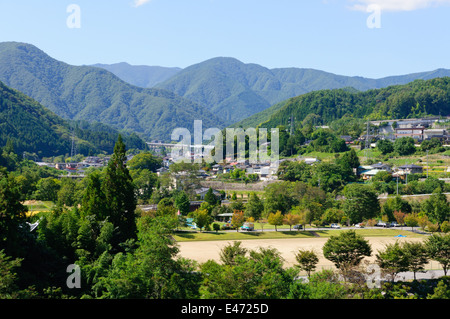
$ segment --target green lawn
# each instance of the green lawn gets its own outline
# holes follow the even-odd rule
[[[41,212],[48,212],[52,210],[52,209],[55,205],[53,202],[49,201],[26,201],[24,205],[28,208],[28,215],[31,216]]]
[[[301,231],[285,231],[281,230],[277,231],[267,231],[263,232],[259,231],[250,232],[240,231],[239,232],[235,231],[203,232],[188,231],[180,232],[175,232],[174,237],[175,240],[180,242],[187,241],[206,241],[229,240],[241,240],[264,239],[281,239],[304,238],[322,237],[327,238],[332,236],[336,236],[341,232],[352,228],[345,228],[343,229],[335,229],[315,231],[311,230]],[[364,237],[393,237],[399,235],[403,235],[409,237],[422,237],[422,235],[405,230],[397,229],[383,229],[354,229],[356,232]]]

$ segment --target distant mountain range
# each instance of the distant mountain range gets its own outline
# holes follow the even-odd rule
[[[260,123],[273,114],[275,109],[280,109],[292,98],[311,92],[327,89],[354,88],[350,90],[364,91],[395,85],[405,84],[418,79],[426,80],[441,77],[450,76],[450,70],[440,69],[433,71],[374,79],[338,75],[313,69],[295,68],[284,68],[270,69],[257,64],[247,64],[233,58],[223,57],[214,58],[182,69],[144,66],[132,66],[126,63],[108,65],[100,64],[93,66],[74,66],[55,60],[33,45],[15,42],[0,43],[0,81],[28,95],[63,118],[105,123],[117,129],[136,133],[147,141],[154,139],[170,141],[172,130],[177,127],[186,128],[192,132],[194,120],[203,120],[203,128],[214,127],[223,128],[248,119],[247,123]]]
[[[102,122],[120,130],[137,133],[143,138],[147,140],[155,139],[170,140],[172,130],[178,127],[186,128],[193,131],[194,120],[203,120],[204,127],[223,127],[224,123],[205,108],[197,104],[166,90],[158,89],[148,89],[134,86],[120,79],[112,73],[97,67],[85,66],[74,66],[55,60],[33,45],[14,42],[0,43],[0,78],[5,84],[22,92],[36,100],[59,116],[68,119]]]
[[[207,108],[229,125],[235,123],[272,106],[293,97],[317,90],[351,87],[361,91],[408,83],[417,79],[426,80],[439,77],[450,76],[450,70],[440,69],[432,71],[375,79],[338,75],[318,70],[303,68],[282,68],[270,69],[257,64],[246,64],[234,58],[224,57],[217,57],[188,67],[177,71],[170,77],[164,81],[157,83],[154,87],[167,90],[199,104]],[[131,67],[126,67],[127,72],[122,71],[124,75],[114,69],[113,65],[106,68],[124,80],[137,85],[141,76],[139,71],[134,72]]]
[[[100,64],[100,63],[92,65],[91,66],[102,68],[114,74],[124,81],[136,86],[147,88],[151,88],[160,83],[168,79],[176,74],[183,69],[175,67],[148,66],[142,65],[131,65],[125,62],[110,64]]]

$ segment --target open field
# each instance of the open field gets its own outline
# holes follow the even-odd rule
[[[180,241],[178,243],[180,250],[180,256],[202,263],[211,259],[220,262],[219,252],[222,248],[236,240],[242,241],[242,246],[248,249],[256,249],[259,247],[271,247],[277,249],[281,254],[285,261],[285,267],[290,267],[296,264],[295,253],[300,249],[314,250],[320,259],[316,270],[325,269],[334,269],[333,263],[323,257],[322,247],[331,235],[337,234],[338,230],[331,230],[329,231],[317,232],[320,237],[305,234],[292,237],[286,237],[290,235],[284,234],[285,238],[268,238],[275,232],[268,232],[257,239],[247,240],[243,237],[236,239],[210,240],[200,240]],[[395,243],[395,241],[423,241],[426,236],[407,231],[395,230],[372,230],[356,230],[368,240],[372,248],[372,256],[365,259],[372,263],[375,259],[375,254],[380,250],[384,249],[385,245]],[[425,269],[440,269],[440,265],[436,262],[430,263]],[[404,234],[408,237],[393,237],[398,234]]]
[[[22,204],[28,207],[27,217],[28,215],[28,217],[32,216],[41,212],[47,212],[52,210],[52,209],[55,205],[53,202],[49,201],[28,200],[22,203]]]
[[[331,229],[329,230],[317,230],[311,229],[296,231],[288,231],[285,227],[282,231],[279,227],[278,231],[255,231],[251,232],[241,231],[229,231],[209,232],[178,232],[173,236],[178,242],[195,241],[205,241],[236,240],[255,240],[278,239],[303,239],[320,237],[325,238],[337,235],[339,231],[353,229],[356,233],[366,237],[393,237],[399,235],[416,238],[421,238],[424,236],[404,229],[386,229],[382,228],[364,229],[344,228],[340,230]]]

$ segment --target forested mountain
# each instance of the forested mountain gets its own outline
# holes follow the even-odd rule
[[[109,71],[117,76],[121,79],[133,85],[146,88],[152,88],[157,84],[162,82],[168,79],[176,74],[183,69],[175,67],[145,66],[147,65],[131,65],[125,62],[110,64],[104,64],[98,63],[91,66],[102,68]]]
[[[255,64],[245,64],[234,58],[218,57],[193,65],[182,70],[166,81],[157,85],[156,87],[166,89],[209,108],[218,116],[229,124],[235,123],[264,110],[275,104],[305,93],[318,90],[351,87],[361,91],[378,88],[382,88],[390,85],[405,84],[416,79],[428,79],[445,76],[450,76],[450,70],[440,69],[435,71],[388,77],[379,79],[371,79],[360,77],[343,76],[312,69],[292,68],[285,68],[271,69]]]
[[[55,60],[34,46],[28,44],[13,42],[0,43],[0,78],[5,84],[18,90],[33,98],[63,118],[105,123],[117,129],[135,132],[145,139],[157,139],[170,140],[170,136],[173,129],[179,127],[187,128],[192,131],[194,120],[203,120],[204,127],[222,127],[223,123],[203,107],[166,90],[139,88],[123,81],[110,72],[100,68],[88,66],[74,66]]]
[[[6,86],[0,81],[0,147],[4,146],[9,142],[13,146],[16,153],[20,154],[24,152],[35,153],[40,157],[45,157],[70,154],[72,145],[72,130],[75,130],[77,153],[86,155],[103,153],[112,154],[119,132],[103,124],[97,123],[93,124],[85,122],[71,122],[64,120],[32,99],[20,92]],[[145,148],[145,143],[135,134],[125,134],[124,138],[129,148]]]
[[[302,121],[308,116],[316,115],[315,124],[327,124],[335,120],[345,117],[363,118],[377,120],[423,117],[429,115],[435,115],[450,116],[450,76],[428,80],[416,80],[408,84],[391,86],[381,89],[377,89],[360,92],[346,89],[324,90],[312,92],[287,100],[284,104],[276,105],[271,109],[266,110],[263,115],[255,118],[259,119],[262,127],[273,128],[279,125],[289,125],[289,121],[292,116],[297,123]],[[251,123],[249,118],[246,123]]]

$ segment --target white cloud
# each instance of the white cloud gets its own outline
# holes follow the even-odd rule
[[[369,6],[377,6],[383,11],[412,11],[426,8],[431,7],[435,7],[443,5],[450,5],[450,0],[348,0],[352,2],[351,9],[363,11],[366,11]]]
[[[143,5],[151,1],[152,0],[134,0],[133,6],[136,7],[142,6]]]

